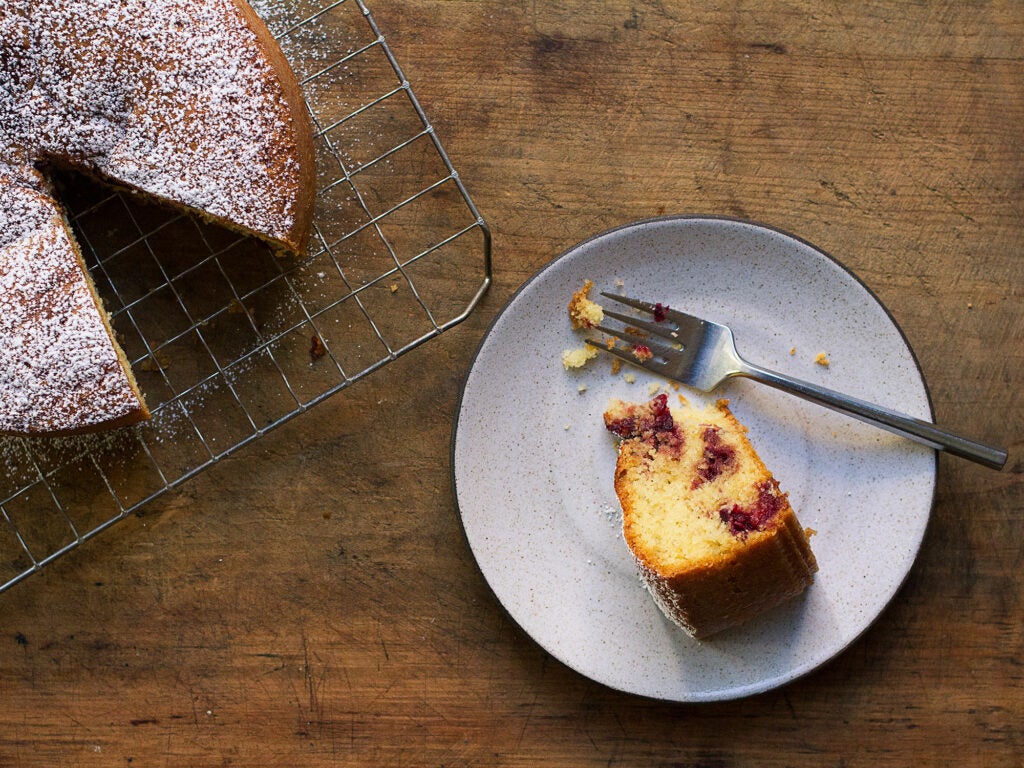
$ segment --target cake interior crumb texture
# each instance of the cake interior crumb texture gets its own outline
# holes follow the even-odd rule
[[[595,327],[604,320],[604,311],[600,305],[589,298],[590,291],[595,287],[592,281],[586,280],[581,288],[574,293],[568,305],[568,311],[572,327],[577,330]]]

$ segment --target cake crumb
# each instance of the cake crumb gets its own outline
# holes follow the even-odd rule
[[[587,390],[587,385],[585,384],[580,384],[577,389],[578,393],[582,394],[586,392]]]
[[[170,365],[170,358],[165,350],[157,350],[142,360],[137,366],[139,370],[147,372],[158,372],[167,369]]]
[[[621,370],[622,364],[621,360],[617,358],[613,358],[611,365],[611,375],[618,375]]]
[[[604,317],[603,308],[595,302],[589,299],[589,294],[595,284],[589,279],[584,282],[582,287],[574,293],[568,305],[568,311],[573,330],[591,328],[601,323]]]
[[[319,336],[314,334],[311,338],[311,344],[309,354],[312,363],[325,356],[327,350]]]
[[[795,346],[791,348],[789,352],[790,356],[794,356],[796,353],[796,348]]]
[[[581,368],[590,360],[598,356],[598,349],[588,345],[579,348],[564,350],[562,354],[562,359],[563,367],[567,370]]]
[[[627,384],[631,384],[635,383],[636,379],[635,374],[631,373],[626,373],[623,377]]]
[[[815,363],[824,367],[830,366],[830,361],[827,353],[823,352],[819,352],[815,359]]]
[[[632,354],[638,361],[643,362],[653,358],[653,353],[649,346],[642,344],[635,344],[632,350]]]
[[[653,396],[659,392],[661,388],[660,384],[656,383],[651,383],[648,387],[649,396]]]

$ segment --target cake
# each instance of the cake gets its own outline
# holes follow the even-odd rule
[[[315,189],[311,128],[299,86],[271,35],[249,6],[239,0],[67,0],[61,3],[8,0],[0,7],[0,433],[29,435],[74,433],[133,423],[149,415],[93,287],[51,179],[52,169],[71,168],[262,240],[278,251],[302,252],[309,238]]]
[[[604,414],[606,428],[619,438],[614,484],[623,512],[623,535],[647,587],[664,614],[698,640],[742,623],[802,593],[812,582],[817,565],[806,535],[779,484],[756,453],[744,429],[722,399],[702,410],[684,403],[671,407],[664,392],[644,404],[613,400]]]
[[[572,329],[576,331],[591,329],[599,325],[603,320],[604,315],[603,308],[588,297],[594,286],[593,282],[586,279],[581,288],[575,291],[568,304],[568,315]],[[589,344],[584,346],[562,350],[562,366],[567,370],[582,368],[591,360],[598,356],[598,350]]]
[[[589,298],[590,291],[595,287],[591,280],[585,280],[583,286],[574,293],[568,305],[568,312],[573,330],[586,329],[596,327],[603,321],[604,315],[603,309],[600,305]]]

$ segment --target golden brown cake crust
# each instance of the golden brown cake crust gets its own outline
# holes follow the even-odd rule
[[[699,640],[731,627],[739,625],[801,594],[812,582],[817,566],[803,530],[792,510],[788,509],[781,514],[776,528],[749,542],[746,548],[717,561],[704,563],[672,576],[664,576],[637,559],[651,592],[664,612]]]
[[[286,249],[296,253],[302,253],[307,249],[315,206],[315,155],[312,131],[306,103],[300,86],[283,52],[269,30],[248,3],[243,0],[234,0],[237,9],[255,35],[266,59],[272,67],[280,88],[280,94],[286,109],[289,140],[281,153],[287,158],[293,158],[298,165],[295,179],[294,214],[292,225],[280,239],[281,243]]]
[[[647,405],[614,404],[605,415],[607,425],[621,437],[614,486],[623,510],[623,535],[657,604],[668,617],[699,639],[740,624],[804,592],[818,567],[806,537],[787,498],[748,441],[745,428],[736,420],[723,400],[703,413],[679,407],[668,412],[664,394]]]

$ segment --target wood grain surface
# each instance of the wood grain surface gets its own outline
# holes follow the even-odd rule
[[[909,766],[1021,766],[1024,762],[1024,461],[1024,300],[1024,9],[1019,2],[619,2],[413,0],[369,5],[474,200],[494,232],[494,286],[469,320],[266,436],[0,596],[0,766]],[[770,224],[815,243],[856,273],[889,308],[919,357],[939,423],[1011,449],[1002,473],[941,456],[935,510],[918,561],[894,602],[864,636],[827,666],[779,690],[727,704],[674,705],[611,691],[560,665],[509,620],[481,577],[462,533],[450,483],[450,430],[462,380],[489,322],[523,281],[565,249],[598,231],[638,219],[672,213],[720,213]]]

